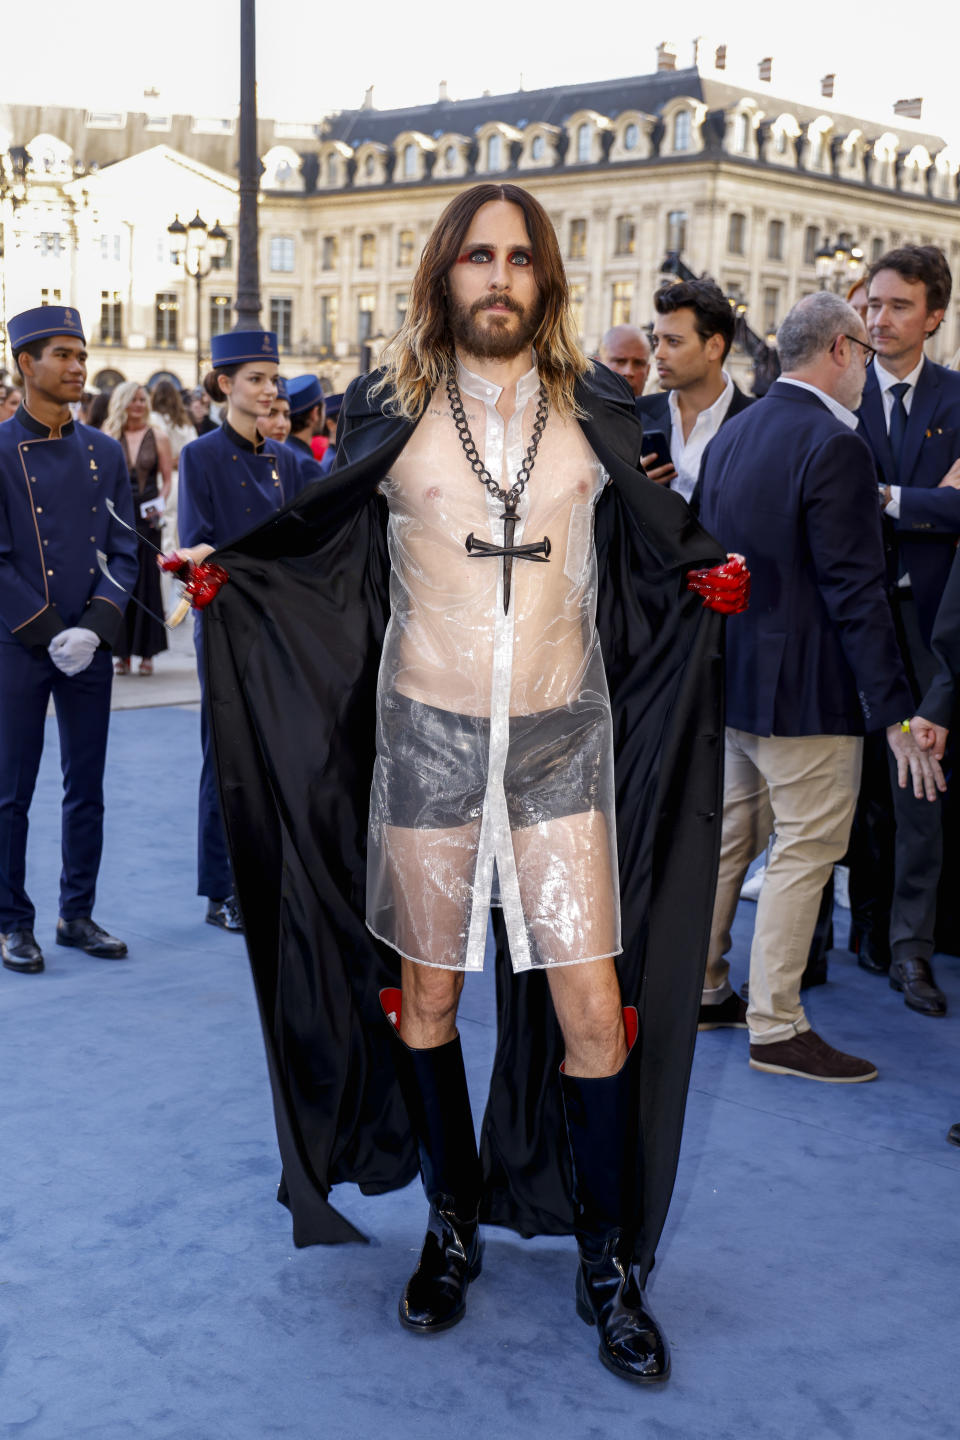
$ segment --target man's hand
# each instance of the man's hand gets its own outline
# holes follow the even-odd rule
[[[935,760],[942,761],[949,732],[946,728],[917,715],[910,722],[911,733],[920,749],[924,751],[930,751]]]
[[[84,627],[72,627],[59,632],[48,645],[48,652],[53,663],[65,676],[72,677],[86,669],[89,665],[100,644],[100,637],[94,632]]]
[[[957,459],[940,482],[937,488],[947,487],[960,489],[960,459]]]
[[[881,509],[886,510],[890,503],[892,498],[891,489],[889,485],[881,485],[879,492]]]
[[[648,463],[657,460],[656,452],[652,452],[648,455],[641,457],[641,465],[647,478],[659,484],[668,485],[677,475],[676,469],[672,463],[649,468]]]
[[[918,799],[936,800],[938,791],[945,792],[947,787],[939,761],[936,757],[919,747],[911,731],[903,731],[899,723],[888,727],[886,733],[888,743],[897,763],[898,783],[900,788],[907,788],[908,775],[912,777],[914,795]]]
[[[704,606],[723,614],[740,614],[748,608],[750,592],[750,573],[743,556],[735,553],[728,553],[727,562],[709,569],[688,571],[687,588],[701,596]]]

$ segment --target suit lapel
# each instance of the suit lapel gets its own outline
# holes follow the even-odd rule
[[[865,433],[875,458],[881,479],[887,484],[898,483],[893,457],[889,442],[880,388],[872,367],[865,386],[859,413],[860,428]]]
[[[939,396],[940,382],[936,367],[929,361],[925,361],[916,385],[905,433],[899,472],[899,483],[909,485],[919,456],[924,438],[935,413]]]

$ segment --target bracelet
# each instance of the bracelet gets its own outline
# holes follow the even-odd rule
[[[900,722],[900,728],[901,732],[906,733],[910,733],[911,726],[909,720],[905,720]]]

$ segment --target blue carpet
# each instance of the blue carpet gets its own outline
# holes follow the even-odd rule
[[[673,1345],[674,1378],[653,1393],[625,1385],[598,1366],[592,1334],[573,1314],[573,1244],[488,1232],[485,1268],[462,1326],[429,1341],[403,1333],[396,1322],[396,1300],[421,1241],[424,1207],[418,1186],[376,1200],[344,1188],[336,1200],[377,1244],[294,1251],[287,1213],[273,1201],[278,1169],[262,1044],[241,940],[203,925],[193,866],[199,717],[182,709],[115,713],[108,766],[107,839],[96,918],[131,944],[128,963],[102,962],[53,945],[59,861],[59,774],[53,725],[32,815],[30,881],[49,970],[39,978],[0,972],[0,1242],[0,1434],[39,1440],[367,1440],[379,1437],[601,1440],[632,1433],[655,1440],[955,1440],[960,1152],[943,1143],[948,1124],[960,1119],[960,963],[941,958],[937,973],[953,1007],[946,1022],[912,1015],[884,981],[864,975],[843,951],[832,955],[830,985],[808,995],[810,1020],[829,1040],[875,1060],[882,1078],[870,1086],[832,1087],[749,1071],[744,1032],[707,1032],[698,1043],[680,1176],[650,1295]],[[461,1029],[479,1111],[493,1043],[492,978],[467,983]],[[744,978],[754,907],[744,903],[735,936],[736,979]]]

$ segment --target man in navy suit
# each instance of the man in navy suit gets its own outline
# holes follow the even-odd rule
[[[874,464],[866,442],[854,432],[870,348],[862,321],[840,297],[825,292],[799,301],[777,333],[783,374],[762,400],[721,429],[706,451],[701,472],[701,520],[727,550],[744,553],[754,577],[750,610],[728,627],[724,814],[719,876],[705,983],[715,996],[728,983],[730,930],[745,872],[773,831],[776,838],[757,908],[749,981],[750,1066],[759,1070],[839,1083],[872,1080],[877,1072],[871,1063],[832,1048],[810,1029],[800,999],[800,983],[825,882],[846,848],[859,785],[863,732],[886,729],[903,784],[912,769],[917,792],[934,791],[932,766],[900,724],[914,711],[886,594]]]
[[[943,253],[934,246],[908,246],[889,251],[872,266],[868,276],[867,325],[878,356],[865,385],[859,427],[874,453],[880,480],[889,581],[903,657],[916,699],[927,689],[935,670],[930,636],[960,534],[960,375],[924,358],[924,343],[938,328],[951,298],[951,276]],[[931,806],[894,786],[891,801],[886,757],[875,742],[866,748],[863,782],[851,856],[852,945],[865,969],[889,975],[911,1009],[935,1017],[946,1013],[946,1001],[931,972],[937,893],[943,851],[942,804]]]
[[[734,317],[727,299],[714,281],[706,278],[665,285],[653,296],[657,317],[653,331],[655,363],[663,393],[642,397],[635,406],[646,431],[662,430],[667,438],[672,463],[658,465],[652,453],[642,458],[647,477],[680,492],[689,503],[696,486],[703,451],[722,424],[754,403],[736,385],[723,367],[734,338]]]

